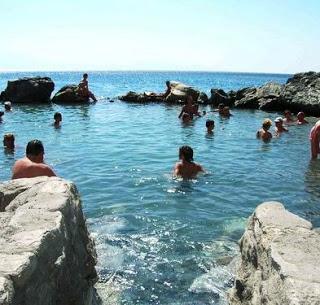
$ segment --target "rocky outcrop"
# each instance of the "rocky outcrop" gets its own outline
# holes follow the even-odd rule
[[[191,95],[193,98],[193,100],[202,103],[208,103],[208,98],[206,94],[192,87],[179,82],[174,81],[170,81],[171,93],[165,98],[160,94],[152,93],[148,92],[142,93],[138,93],[130,91],[126,95],[118,97],[119,99],[126,102],[143,103],[153,102],[172,103],[184,103],[188,95]]]
[[[320,231],[313,230],[311,223],[285,210],[282,204],[275,202],[269,202],[260,205],[249,219],[246,231],[240,241],[241,261],[237,271],[235,283],[229,294],[229,305],[311,305],[320,304],[320,268],[319,264],[320,248]]]
[[[96,259],[94,244],[88,233],[81,206],[79,195],[75,186],[71,183],[55,177],[53,178],[42,177],[29,179],[20,179],[0,184],[0,305],[42,305],[46,304],[59,305],[87,305],[91,304],[94,290],[93,286],[97,277],[95,269]]]
[[[1,92],[0,97],[0,101],[9,101],[15,103],[49,103],[51,94],[54,89],[54,84],[52,80],[48,77],[35,77],[33,78],[24,78],[12,81],[8,81],[7,86],[5,90]]]
[[[88,103],[89,101],[89,97],[86,97],[80,96],[77,92],[78,85],[67,85],[63,87],[54,95],[53,99],[52,97],[52,102],[58,104],[79,104]]]
[[[230,93],[226,93],[224,90],[220,89],[211,89],[211,95],[208,101],[208,104],[210,104],[214,106],[217,106],[222,103],[226,106],[233,106],[234,102],[234,98],[231,91],[231,95]]]

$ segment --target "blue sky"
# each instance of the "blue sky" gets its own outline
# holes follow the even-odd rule
[[[57,0],[53,1],[37,0],[0,0],[0,23],[1,34],[0,59],[0,71],[19,70],[179,70],[266,72],[291,73],[310,70],[320,71],[320,0],[314,0],[255,0],[103,0]]]

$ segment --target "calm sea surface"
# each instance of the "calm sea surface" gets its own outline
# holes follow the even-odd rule
[[[266,144],[255,139],[255,133],[264,118],[269,117],[273,119],[279,114],[259,111],[233,111],[234,117],[223,120],[213,113],[198,119],[188,126],[183,126],[177,118],[180,110],[178,106],[126,104],[116,100],[113,104],[102,98],[114,97],[127,91],[164,91],[165,80],[178,80],[195,86],[208,93],[212,87],[227,90],[262,84],[272,80],[284,83],[289,75],[225,73],[151,72],[93,72],[88,74],[91,90],[102,100],[96,104],[77,106],[14,106],[14,112],[5,114],[4,121],[0,126],[0,136],[9,131],[15,133],[17,148],[13,155],[1,153],[0,166],[0,180],[8,180],[13,162],[23,156],[26,143],[33,138],[41,139],[45,146],[47,163],[53,166],[58,175],[75,182],[82,196],[84,209],[92,234],[95,238],[99,259],[98,267],[101,292],[106,304],[164,304],[185,305],[224,304],[224,293],[231,284],[228,263],[237,252],[237,241],[244,231],[246,219],[259,203],[270,200],[280,200],[289,210],[302,216],[319,226],[320,222],[320,161],[310,162],[308,134],[311,126],[289,126],[289,133]],[[194,147],[195,159],[206,168],[207,174],[191,181],[172,180],[171,171],[178,158],[178,149],[182,144]],[[7,80],[23,76],[47,75],[53,79],[57,89],[68,83],[79,83],[81,73],[69,72],[47,73],[0,73],[0,91],[5,88]],[[58,110],[63,116],[62,129],[56,129],[51,126],[53,114]],[[216,121],[214,136],[206,136],[205,122],[208,117]],[[202,110],[211,110],[206,106]]]

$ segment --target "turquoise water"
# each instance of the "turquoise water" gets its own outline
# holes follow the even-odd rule
[[[75,182],[82,196],[84,209],[92,233],[95,238],[99,257],[98,269],[100,277],[99,285],[108,304],[197,304],[224,304],[224,293],[231,284],[231,275],[226,265],[237,252],[237,241],[243,233],[246,219],[260,202],[271,200],[282,201],[288,209],[308,219],[316,225],[320,224],[319,210],[320,161],[310,162],[308,133],[311,126],[289,127],[289,133],[266,144],[255,139],[255,133],[265,117],[275,118],[278,114],[259,111],[234,110],[231,119],[222,119],[212,113],[196,120],[188,126],[183,126],[177,118],[180,110],[178,106],[126,104],[118,101],[114,103],[103,100],[97,104],[77,106],[14,106],[14,112],[5,114],[4,121],[0,126],[0,133],[13,132],[16,136],[17,149],[13,155],[2,153],[0,163],[0,180],[10,179],[10,170],[15,160],[23,156],[26,143],[33,138],[40,138],[45,146],[47,163],[53,166],[58,175]],[[252,85],[258,85],[270,80],[285,82],[288,76],[278,75],[211,73],[138,73],[114,72],[110,73],[98,73],[91,75],[92,90],[100,97],[112,97],[130,90],[162,90],[165,79],[176,79],[194,85],[207,92],[213,87],[221,87],[227,90]],[[172,169],[178,158],[178,147],[185,144],[191,145],[195,152],[195,160],[205,167],[207,174],[191,181],[174,180],[171,176]],[[79,73],[46,73],[58,84],[57,89],[65,83],[78,81]],[[63,116],[62,128],[54,129],[51,122],[54,111],[60,111]],[[217,122],[213,137],[205,134],[205,121],[209,117]],[[0,74],[0,88],[4,88],[7,79],[16,78],[16,74]],[[209,106],[200,110],[210,110]]]

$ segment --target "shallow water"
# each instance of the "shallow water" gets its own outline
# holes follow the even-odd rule
[[[309,162],[308,132],[311,126],[291,126],[289,133],[266,144],[255,139],[255,133],[265,117],[275,118],[278,114],[259,111],[233,110],[234,116],[229,119],[222,119],[213,113],[198,119],[188,126],[183,126],[177,118],[180,108],[176,106],[127,104],[117,101],[113,103],[103,100],[95,105],[69,106],[15,106],[13,113],[5,114],[4,121],[0,126],[0,134],[14,132],[18,147],[14,155],[2,153],[0,164],[0,180],[10,179],[10,170],[15,160],[23,156],[26,143],[33,138],[39,138],[44,142],[47,162],[54,167],[58,175],[75,182],[82,196],[84,209],[92,233],[96,240],[99,257],[98,267],[100,282],[107,304],[224,304],[224,291],[231,285],[229,269],[225,266],[237,252],[237,241],[242,235],[247,218],[259,203],[270,200],[280,200],[287,208],[311,221],[316,225],[320,224],[319,192],[320,176],[320,161]],[[216,73],[114,73],[94,73],[91,78],[92,88],[98,96],[115,96],[130,90],[161,90],[165,79],[177,79],[195,85],[208,92],[211,87],[222,87],[228,90],[261,83],[273,79],[285,83],[287,76],[280,75],[230,74]],[[205,167],[207,174],[191,181],[180,181],[171,179],[171,172],[178,155],[178,147],[185,144],[191,145],[195,152],[195,159]],[[79,79],[78,73],[48,73],[59,86]],[[62,128],[55,130],[51,124],[54,111],[60,111],[63,116]],[[206,135],[204,124],[207,118],[213,118],[216,123],[214,136]],[[3,88],[7,79],[17,75],[0,74],[0,84]]]

